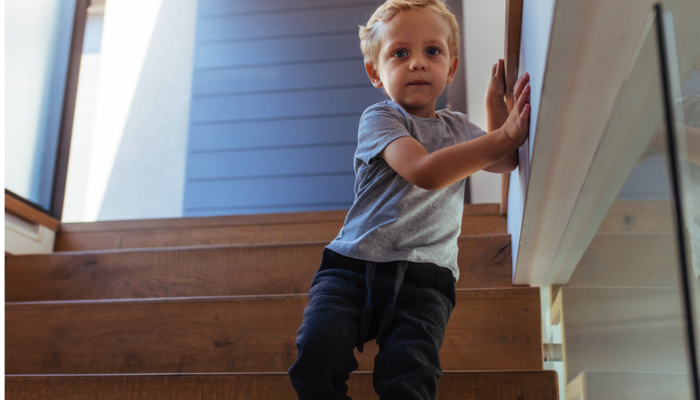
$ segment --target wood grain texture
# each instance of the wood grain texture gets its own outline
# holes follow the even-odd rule
[[[206,246],[244,244],[279,243],[293,243],[323,241],[329,242],[336,237],[342,226],[347,210],[341,211],[325,211],[302,213],[290,213],[173,219],[122,221],[68,224],[62,224],[56,239],[55,251],[70,251],[183,246]],[[498,215],[498,204],[489,204],[482,207],[465,206],[465,212],[462,221],[462,235],[491,234],[506,234],[506,217]]]
[[[124,399],[145,400],[181,400],[202,399],[213,400],[248,399],[271,400],[297,400],[287,374],[275,373],[271,374],[219,374],[102,376],[6,376],[6,400],[41,400],[49,398],[55,400],[120,400]],[[558,400],[556,371],[522,371],[492,372],[481,371],[477,372],[446,372],[438,382],[439,400],[473,399],[494,400]],[[356,400],[378,399],[372,388],[371,373],[353,373],[348,381],[349,393]]]
[[[518,76],[522,27],[523,0],[506,0],[506,14],[505,53],[504,57],[506,88],[506,102],[510,111],[514,103],[514,86]]]
[[[634,399],[639,400],[685,400],[693,398],[691,375],[682,373],[625,372],[603,371],[584,371],[566,386],[565,400],[597,400],[601,399],[616,400]]]
[[[48,214],[40,211],[35,208],[28,205],[14,197],[5,193],[5,211],[15,215],[23,219],[32,223],[43,225],[54,231],[58,231],[60,223],[59,221]]]
[[[510,182],[510,173],[502,174],[501,183],[501,194],[500,213],[503,217],[507,215],[508,205],[508,201]]]
[[[667,288],[582,288],[562,287],[551,311],[553,324],[561,323],[565,383],[569,381],[583,371],[592,370],[613,371],[684,372],[688,370],[687,350],[685,339],[685,329],[680,290]]]
[[[287,245],[266,245],[157,249],[68,253],[5,257],[6,302],[28,301],[77,300],[135,298],[252,295],[307,293],[314,273],[319,267],[325,242]],[[458,243],[460,250],[458,258],[461,274],[457,288],[510,287],[511,278],[510,235],[462,236]]]
[[[10,303],[5,306],[6,338],[6,374],[157,373],[228,372],[284,372],[291,366],[296,356],[295,338],[307,300],[307,295],[229,297],[147,300]],[[539,288],[509,288],[462,290],[457,293],[457,306],[452,314],[441,351],[442,368],[446,370],[542,370],[542,358]],[[360,370],[371,370],[377,345],[372,345],[359,357]]]
[[[207,227],[229,227],[247,225],[268,225],[302,223],[325,221],[344,221],[348,210],[331,210],[325,211],[290,213],[272,213],[207,217],[152,219],[107,221],[79,223],[61,223],[58,234],[64,234],[92,232],[126,231],[144,229],[154,230],[177,229],[187,229]],[[463,211],[463,216],[498,216],[500,208],[498,203],[489,203],[487,204],[465,204]],[[502,224],[505,228],[505,219]]]

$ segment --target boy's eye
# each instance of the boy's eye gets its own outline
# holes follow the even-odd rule
[[[394,54],[395,57],[400,58],[405,57],[407,56],[407,52],[404,50],[397,50]]]
[[[435,48],[430,48],[426,50],[426,52],[427,54],[433,56],[438,55],[440,53],[439,49]]]

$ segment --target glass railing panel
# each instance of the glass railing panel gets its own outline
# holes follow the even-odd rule
[[[669,158],[665,138],[661,72],[659,61],[659,45],[653,12],[641,37],[626,80],[600,146],[632,136],[634,142],[625,147],[629,153],[616,155],[621,159],[629,157],[631,162],[618,163],[619,171],[609,171],[607,189],[611,194],[599,197],[615,199],[566,285],[553,287],[552,322],[561,331],[563,374],[559,375],[566,387],[561,399],[694,399],[688,341],[688,328],[684,305],[671,179],[669,173]],[[599,149],[598,154],[606,154],[605,149]]]
[[[700,345],[698,330],[700,322],[700,38],[700,2],[692,0],[680,0],[664,3],[666,38],[669,60],[669,77],[671,100],[673,107],[675,141],[677,145],[680,188],[681,192],[682,229],[685,241],[685,259],[687,275],[693,303],[692,309],[696,348]]]

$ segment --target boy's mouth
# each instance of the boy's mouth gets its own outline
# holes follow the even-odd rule
[[[407,85],[429,85],[429,83],[423,80],[416,80],[411,82]]]

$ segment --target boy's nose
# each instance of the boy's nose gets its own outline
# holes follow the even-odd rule
[[[427,68],[427,64],[423,58],[421,57],[414,57],[411,61],[410,65],[410,69],[415,71],[418,70],[424,70]]]

